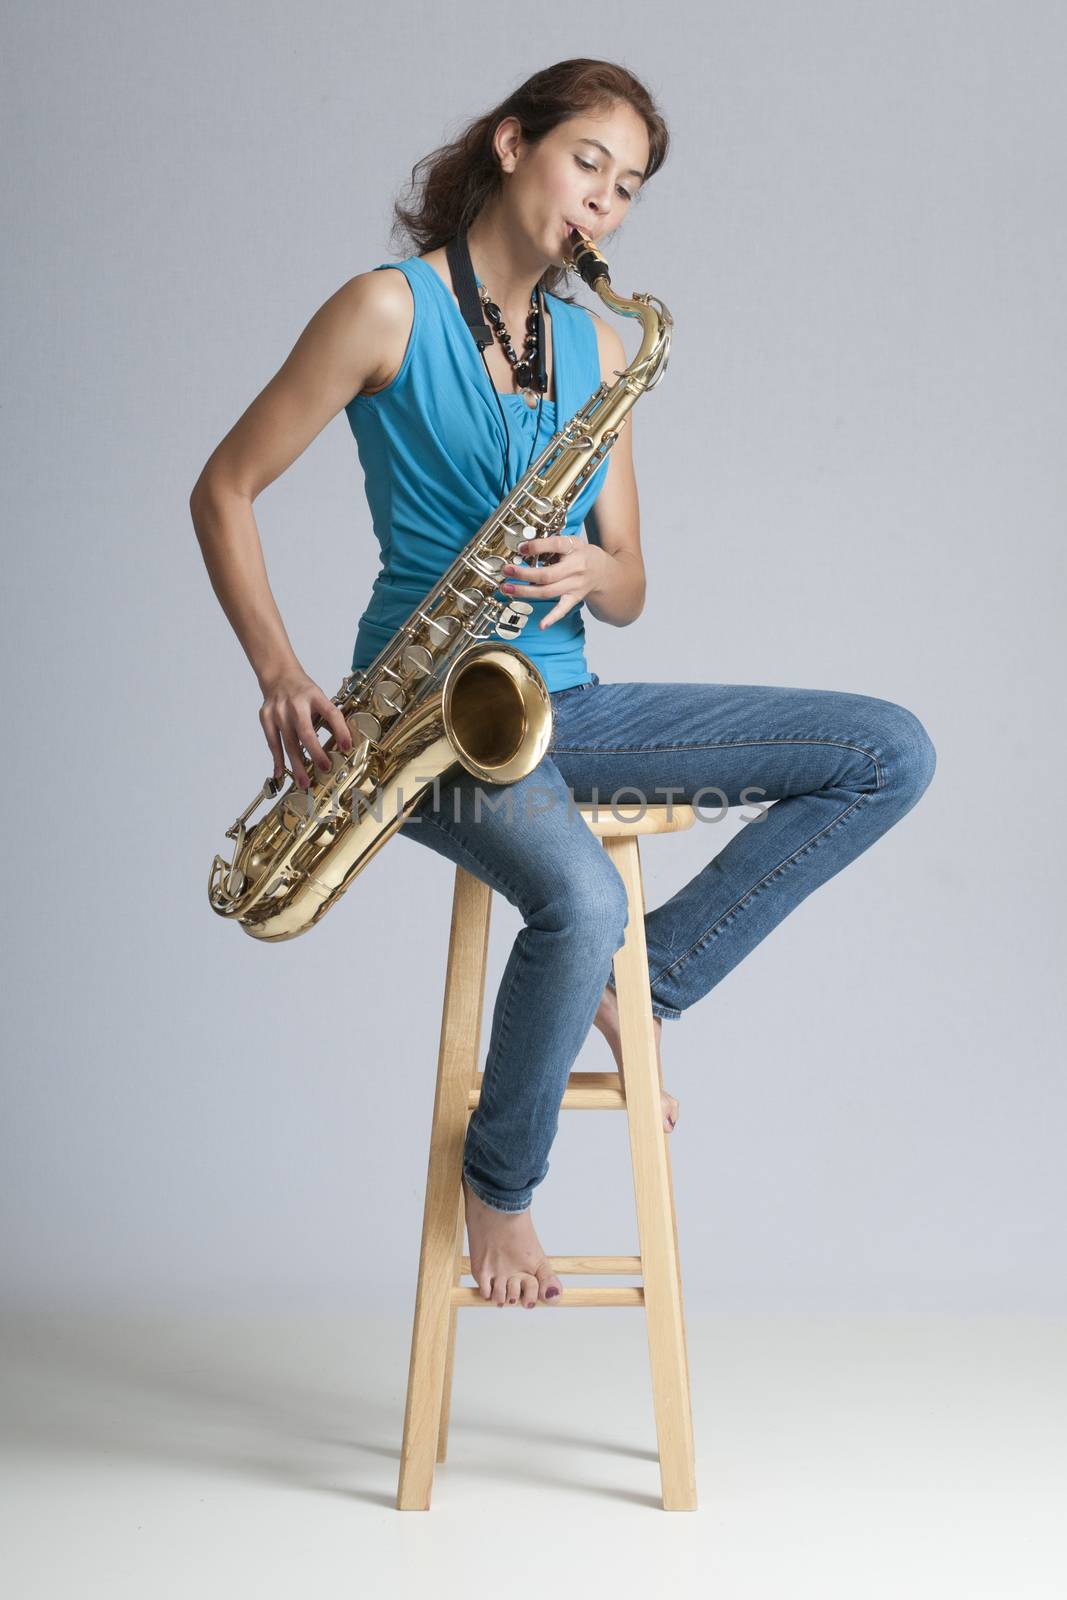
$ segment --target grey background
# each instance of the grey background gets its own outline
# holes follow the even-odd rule
[[[670,372],[634,415],[649,603],[626,631],[587,621],[589,662],[604,680],[680,679],[840,688],[899,700],[923,718],[940,755],[935,782],[914,813],[794,913],[684,1020],[664,1025],[665,1082],[682,1101],[672,1145],[687,1302],[720,1308],[1064,1312],[1061,868],[1064,331],[1064,12],[1055,4],[617,6],[612,15],[542,3],[536,23],[414,7],[15,4],[4,23],[4,692],[7,760],[2,1289],[11,1306],[409,1306],[413,1302],[453,872],[432,854],[394,841],[312,935],[267,949],[209,912],[207,870],[227,827],[269,770],[254,676],[210,589],[186,502],[206,455],[278,367],[313,311],[346,279],[387,259],[391,203],[414,163],[535,68],[569,55],[615,56],[647,80],[670,122],[674,151],[611,249],[614,282],[661,294],[677,320]],[[255,507],[273,587],[301,662],[330,694],[340,682],[377,564],[354,443],[342,412]],[[636,1249],[623,1119],[564,1116],[534,1217],[549,1252]],[[656,905],[728,839],[732,824],[651,843],[644,853],[648,902]],[[519,916],[495,899],[486,1017]],[[610,1067],[607,1045],[593,1033],[576,1065]]]

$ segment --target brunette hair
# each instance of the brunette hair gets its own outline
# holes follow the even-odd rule
[[[645,85],[623,66],[598,59],[576,58],[558,62],[535,73],[490,111],[470,122],[454,140],[423,157],[412,169],[409,187],[410,203],[395,202],[391,239],[395,248],[414,246],[414,254],[424,254],[439,247],[472,222],[486,203],[498,193],[504,178],[491,144],[498,123],[510,116],[518,119],[524,141],[535,144],[560,123],[581,113],[604,109],[617,102],[626,102],[645,122],[649,140],[649,159],[643,177],[646,182],[665,162],[669,146],[668,128]],[[543,289],[565,299],[558,290],[568,280],[565,268],[548,266],[539,281]]]

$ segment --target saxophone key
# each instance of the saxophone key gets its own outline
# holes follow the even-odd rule
[[[542,516],[550,516],[556,513],[560,508],[554,500],[534,494],[531,490],[527,495],[526,500],[527,505]]]
[[[513,554],[518,552],[519,545],[525,542],[530,538],[533,531],[530,526],[524,522],[505,524],[504,533],[504,541],[509,551]]]
[[[454,636],[459,625],[457,617],[449,615],[442,617],[425,617],[425,623],[431,644],[439,647],[449,642]]]
[[[374,715],[366,711],[359,711],[348,719],[348,725],[355,741],[365,740],[373,744],[381,739],[381,723]]]
[[[512,600],[503,610],[496,624],[496,634],[507,642],[518,637],[532,612],[532,604],[519,600]]]
[[[409,645],[402,653],[402,660],[409,669],[420,676],[428,676],[433,672],[434,660],[431,652],[421,645]]]
[[[374,691],[372,698],[372,704],[378,712],[386,716],[396,715],[404,706],[406,697],[397,684],[387,682],[378,686]]]
[[[480,592],[472,588],[459,589],[449,583],[448,590],[464,609],[470,611],[476,610],[482,603],[483,597]]]
[[[487,576],[498,576],[505,564],[503,557],[487,553],[481,555],[475,559],[471,559],[469,563],[476,570]]]

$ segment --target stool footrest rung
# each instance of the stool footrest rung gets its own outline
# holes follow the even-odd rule
[[[644,1307],[644,1289],[640,1286],[611,1286],[595,1287],[577,1286],[567,1288],[561,1297],[551,1302],[553,1309],[596,1306],[621,1306]],[[456,1308],[477,1306],[490,1307],[497,1303],[484,1298],[478,1287],[454,1286],[451,1291],[450,1304]]]
[[[547,1257],[552,1272],[562,1275],[589,1275],[593,1274],[623,1276],[642,1275],[642,1264],[640,1255],[565,1255]],[[460,1274],[471,1274],[469,1254],[460,1257]]]
[[[560,1102],[561,1109],[612,1110],[626,1110],[626,1100],[622,1079],[617,1071],[603,1072],[574,1071],[569,1074],[568,1083]],[[468,1110],[475,1110],[479,1104],[481,1087],[484,1073],[478,1072],[474,1086],[468,1093]]]

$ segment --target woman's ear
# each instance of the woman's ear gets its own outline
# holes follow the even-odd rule
[[[494,152],[497,156],[502,172],[509,174],[513,172],[518,158],[516,146],[521,142],[521,125],[516,117],[509,117],[501,120],[494,136]]]

